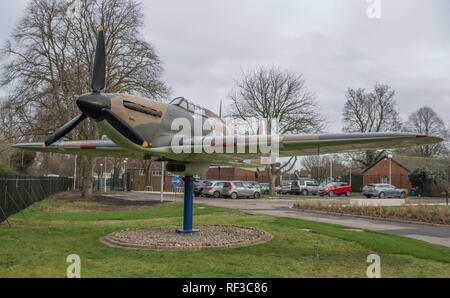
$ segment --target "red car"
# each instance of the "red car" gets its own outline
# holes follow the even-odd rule
[[[338,196],[345,195],[349,197],[350,196],[351,196],[352,189],[348,183],[342,182],[332,182],[334,183],[330,183],[325,186],[320,188],[319,191],[320,196],[324,196],[327,195],[331,197],[336,195]]]

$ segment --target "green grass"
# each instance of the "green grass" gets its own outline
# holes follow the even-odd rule
[[[368,264],[365,260],[369,254],[376,253],[381,256],[382,277],[450,277],[450,248],[398,236],[368,231],[360,232],[348,231],[341,226],[288,218],[281,218],[262,215],[251,215],[235,210],[199,205],[195,205],[195,225],[217,224],[247,226],[264,229],[275,236],[271,242],[251,247],[203,251],[148,251],[113,248],[100,243],[99,238],[112,232],[129,228],[162,225],[182,225],[182,204],[170,203],[157,208],[108,212],[80,212],[92,202],[62,202],[58,196],[32,206],[24,212],[25,218],[19,214],[9,218],[14,227],[10,228],[5,224],[0,225],[0,277],[64,277],[67,268],[66,257],[71,254],[81,255],[82,277],[364,277]],[[299,229],[312,229],[308,233]],[[318,245],[319,258],[315,254]]]

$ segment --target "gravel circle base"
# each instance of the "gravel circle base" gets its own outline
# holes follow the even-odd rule
[[[149,227],[137,229],[129,229],[112,233],[100,239],[100,241],[110,246],[123,248],[134,249],[165,250],[193,250],[212,249],[231,248],[251,246],[268,242],[273,239],[273,235],[262,230],[247,227],[229,226],[211,225],[209,226],[196,226],[195,228],[200,229],[200,233],[188,234],[179,234],[175,232],[180,227],[170,226],[165,226]]]

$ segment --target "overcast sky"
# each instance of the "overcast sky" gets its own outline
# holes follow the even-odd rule
[[[154,45],[165,66],[164,78],[173,91],[173,97],[184,96],[214,111],[218,112],[220,99],[226,100],[234,84],[234,80],[240,77],[241,73],[261,65],[270,66],[274,65],[303,75],[308,88],[315,93],[318,104],[328,117],[328,132],[338,132],[341,128],[341,114],[347,87],[371,89],[375,82],[390,84],[397,92],[396,99],[403,119],[423,105],[431,106],[446,122],[450,120],[450,0],[381,0],[381,19],[367,17],[367,9],[371,4],[366,0],[154,0],[144,1],[145,25],[143,32],[145,39]],[[0,41],[2,45],[23,12],[26,0],[0,2]]]

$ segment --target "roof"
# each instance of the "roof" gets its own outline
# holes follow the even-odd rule
[[[446,171],[450,166],[450,159],[426,158],[422,157],[418,157],[404,156],[394,155],[391,160],[395,162],[400,166],[407,170],[408,172],[412,172],[417,169],[425,167],[434,170],[441,170]],[[387,158],[384,156],[376,162],[367,168],[362,171],[363,174],[381,161]]]

